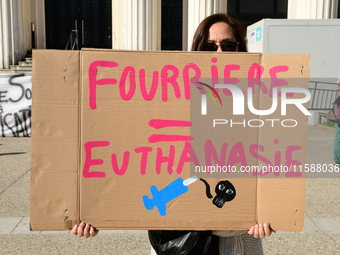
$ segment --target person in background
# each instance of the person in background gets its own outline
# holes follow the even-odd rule
[[[338,166],[340,167],[340,123],[335,123],[336,133],[333,146],[333,155],[334,163]],[[337,84],[338,82],[338,84],[336,96],[336,101],[339,101],[340,93],[340,75]]]
[[[206,51],[229,52],[247,52],[245,37],[246,34],[243,26],[240,22],[226,14],[221,13],[211,15],[204,19],[199,25],[194,35],[191,51]],[[249,230],[240,230],[212,231],[213,235],[218,241],[212,243],[207,255],[232,255],[236,254],[245,255],[258,255],[263,254],[261,238],[271,236],[272,230],[269,225],[260,223],[250,227]],[[72,233],[81,237],[83,236],[86,238],[98,235],[98,230],[88,224],[83,223],[73,226]],[[173,231],[177,233],[181,231]]]

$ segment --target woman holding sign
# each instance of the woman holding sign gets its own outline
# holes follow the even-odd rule
[[[261,240],[263,238],[271,235],[272,229],[265,223],[251,226],[248,231],[244,230],[212,231],[149,231],[150,242],[158,254],[182,254],[209,255],[250,254],[263,254]],[[241,23],[226,14],[214,14],[204,19],[198,27],[193,38],[192,51],[214,51],[221,52],[225,51],[234,52],[246,52],[247,50],[245,39],[245,30]],[[88,237],[97,235],[98,230],[88,224],[82,223],[73,227],[72,231],[75,235]]]

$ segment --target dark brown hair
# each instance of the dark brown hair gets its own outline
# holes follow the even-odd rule
[[[239,52],[247,52],[247,48],[246,44],[245,39],[246,32],[244,27],[239,21],[232,17],[226,14],[222,13],[217,13],[219,14],[214,14],[207,17],[200,23],[194,35],[191,51],[198,51],[203,43],[207,42],[209,35],[209,30],[212,25],[219,22],[223,22],[229,25],[233,32],[235,39],[239,42],[238,49]]]

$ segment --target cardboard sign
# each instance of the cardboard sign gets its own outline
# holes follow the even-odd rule
[[[258,222],[270,223],[275,230],[299,232],[303,230],[305,181],[299,168],[305,163],[306,147],[307,115],[309,59],[309,54],[265,55],[253,53],[169,52],[122,51],[85,49],[80,51],[35,50],[33,60],[33,84],[34,88],[32,146],[31,199],[31,230],[56,230],[70,228],[77,221],[82,220],[100,229],[194,229],[201,230],[246,229]]]
[[[14,74],[12,73],[10,74],[0,74],[0,137],[27,137],[31,136],[31,103],[32,93],[31,89],[32,85],[32,73],[18,73]]]

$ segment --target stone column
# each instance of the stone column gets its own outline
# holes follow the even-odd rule
[[[183,50],[191,50],[192,39],[197,28],[199,24],[203,19],[212,14],[219,13],[227,13],[227,0],[183,0],[183,5],[186,8],[183,8],[183,33],[185,30],[186,35],[183,34],[183,38],[186,38],[183,41]]]
[[[10,59],[12,58],[11,55],[11,38],[10,34],[11,28],[10,4],[8,1],[1,1],[0,9],[1,7],[0,16],[0,47],[0,69],[9,69],[9,65],[11,64]]]
[[[44,0],[30,0],[30,13],[31,21],[34,25],[35,33],[35,43],[36,49],[45,49],[46,47],[45,34],[45,9]]]
[[[147,0],[143,1],[135,0],[112,0],[112,41],[113,49],[138,50],[160,50],[161,44],[161,0]]]
[[[0,4],[0,69],[10,69],[10,65],[17,64],[18,61],[23,59],[27,52],[27,51],[31,49],[31,31],[30,8],[29,2],[25,1],[17,0],[12,0],[10,1],[1,1]]]
[[[328,19],[337,18],[338,0],[288,0],[288,19]]]

